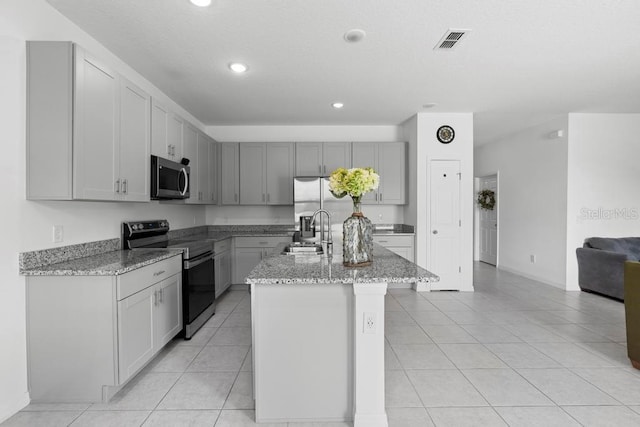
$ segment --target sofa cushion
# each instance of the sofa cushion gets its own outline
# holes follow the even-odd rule
[[[626,254],[630,260],[640,260],[640,237],[610,238],[593,237],[585,239],[584,247],[609,251],[613,252]]]

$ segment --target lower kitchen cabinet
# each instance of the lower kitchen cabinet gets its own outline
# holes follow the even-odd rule
[[[374,234],[374,242],[381,245],[400,256],[414,263],[415,255],[414,235],[394,235],[380,234],[378,235]]]
[[[264,257],[280,243],[285,242],[292,242],[292,236],[265,236],[261,237],[235,237],[233,284],[244,284],[246,278],[249,274],[261,261]]]
[[[214,254],[215,252],[214,260],[215,282],[215,298],[217,298],[231,286],[232,280],[232,252],[231,248],[232,238],[214,242]]]
[[[29,389],[32,402],[95,402],[108,401],[129,379],[143,368],[182,328],[182,256],[178,255],[118,276],[27,276],[27,336]]]

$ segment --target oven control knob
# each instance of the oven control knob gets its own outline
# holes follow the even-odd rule
[[[140,230],[144,229],[144,224],[138,224],[138,229]]]

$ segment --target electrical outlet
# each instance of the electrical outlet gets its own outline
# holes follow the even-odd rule
[[[52,237],[53,243],[59,243],[63,242],[64,230],[62,225],[54,225],[53,228],[53,235]]]
[[[536,263],[536,255],[532,255],[534,254],[530,255],[530,262],[532,263]]]
[[[363,333],[368,334],[375,334],[376,332],[377,326],[376,313],[370,312],[366,312],[362,315],[364,316],[363,329]]]

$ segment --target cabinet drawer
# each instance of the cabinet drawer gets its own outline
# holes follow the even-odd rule
[[[225,252],[231,249],[232,238],[229,238],[224,240],[214,242],[214,251],[217,255],[218,254]]]
[[[117,277],[117,300],[119,301],[156,283],[181,272],[182,270],[182,257],[178,255],[141,268],[122,275]]]
[[[235,244],[236,248],[260,248],[258,247],[272,248],[283,242],[288,242],[292,241],[292,236],[264,236],[262,237],[236,237]]]
[[[374,235],[374,242],[384,246],[405,247],[403,246],[409,247],[413,246],[414,242],[414,235]]]

